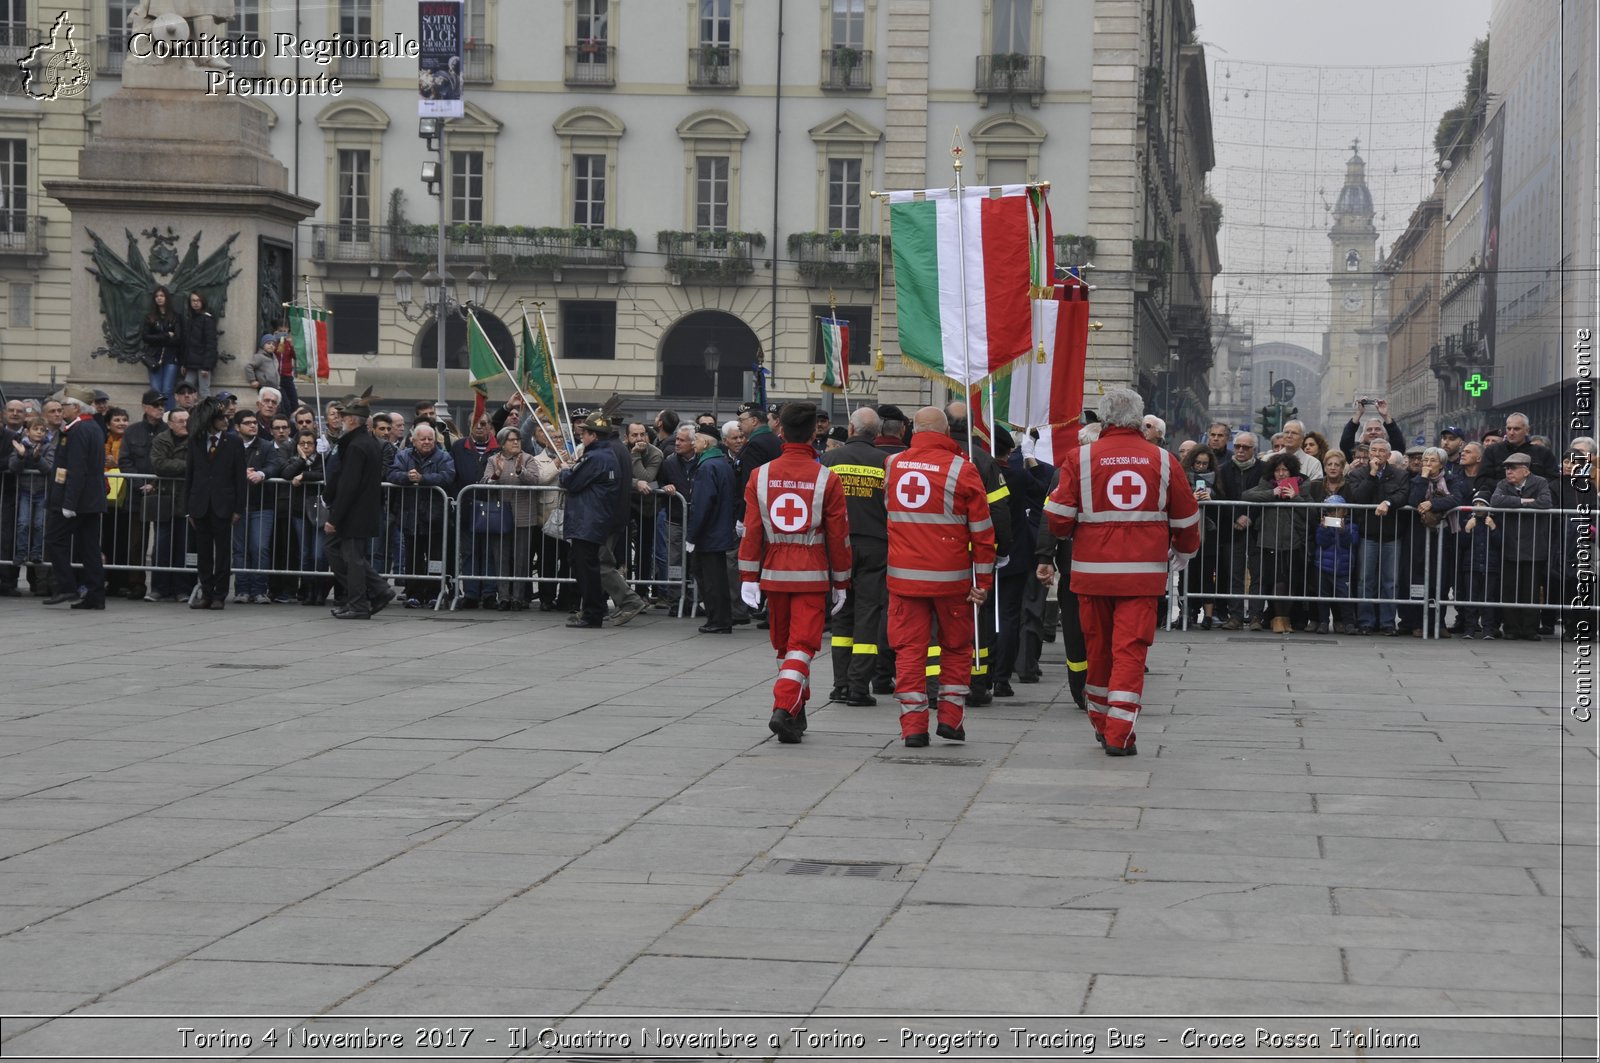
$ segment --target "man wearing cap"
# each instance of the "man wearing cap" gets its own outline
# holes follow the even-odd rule
[[[1501,573],[1502,622],[1506,640],[1541,640],[1536,604],[1539,590],[1544,586],[1550,534],[1550,516],[1538,517],[1533,511],[1552,509],[1552,498],[1548,480],[1532,471],[1534,459],[1528,452],[1512,452],[1503,459],[1504,476],[1496,485],[1489,504],[1495,509],[1513,511],[1499,519],[1504,557]]]
[[[830,698],[858,708],[877,704],[871,693],[872,674],[880,652],[887,601],[886,575],[888,540],[884,479],[888,455],[874,445],[881,423],[876,410],[863,405],[849,415],[851,434],[842,445],[824,454],[821,460],[840,480],[845,494],[852,552],[851,584],[844,606],[833,623],[831,642],[834,680]]]
[[[131,558],[143,560],[150,522],[156,519],[158,496],[152,454],[152,447],[156,436],[167,429],[164,417],[165,398],[158,389],[149,389],[142,394],[142,418],[128,428],[124,434],[119,456],[119,469],[125,474],[153,478],[130,480],[132,503],[127,527],[130,538],[128,553]],[[143,596],[155,600],[154,592],[147,595],[137,584],[127,592],[130,599]]]
[[[199,596],[190,606],[195,609],[224,609],[231,572],[233,527],[244,517],[247,495],[245,452],[240,437],[229,429],[229,416],[219,394],[202,402],[189,424],[189,459],[186,475],[185,492],[189,524],[193,534],[199,580]]]
[[[756,403],[745,403],[738,408],[738,420],[747,438],[736,467],[737,486],[742,498],[752,471],[777,458],[783,451],[784,444],[769,426],[766,414],[761,405]]]
[[[72,602],[73,609],[100,610],[105,609],[105,579],[100,546],[102,516],[108,508],[105,474],[105,435],[93,415],[94,392],[70,384],[63,391],[64,422],[55,450],[55,465],[49,481],[45,533],[45,555],[53,570],[55,594],[45,600],[46,606]],[[80,599],[78,578],[73,569],[74,551],[81,566],[85,595]]]
[[[1465,432],[1460,427],[1453,425],[1447,425],[1440,428],[1438,446],[1445,451],[1448,457],[1447,468],[1448,473],[1453,474],[1460,472],[1461,452],[1466,442]]]
[[[706,634],[727,634],[732,632],[731,596],[728,579],[728,553],[737,549],[736,523],[741,503],[735,492],[732,468],[721,446],[720,434],[716,425],[696,424],[693,444],[697,457],[693,477],[692,495],[694,504],[689,511],[684,532],[686,549],[697,563],[700,597],[706,612],[706,623],[697,630]]]
[[[570,563],[580,596],[579,614],[569,619],[566,626],[572,628],[600,628],[604,621],[606,596],[601,583],[601,549],[614,537],[618,511],[627,512],[623,490],[628,471],[615,451],[602,443],[602,432],[611,429],[609,418],[601,411],[586,415],[577,432],[583,451],[576,463],[560,470],[559,481],[566,492],[564,526],[564,536],[571,544]]]
[[[340,405],[341,430],[336,445],[337,461],[329,461],[329,478],[324,493],[328,514],[323,530],[328,537],[326,547],[330,569],[339,581],[343,596],[341,605],[331,612],[336,619],[367,620],[387,606],[397,595],[373,570],[368,560],[368,541],[379,533],[383,508],[384,459],[379,444],[366,428],[370,413],[369,398],[353,396]]]
[[[200,399],[197,388],[192,384],[186,381],[178,383],[175,393],[176,408],[192,411]]]
[[[762,591],[768,597],[769,639],[780,660],[768,726],[783,744],[798,743],[806,727],[805,710],[810,688],[810,665],[820,648],[827,614],[842,609],[851,577],[851,551],[844,489],[838,477],[817,462],[814,448],[816,408],[812,403],[787,403],[781,416],[784,445],[779,457],[751,470],[744,493],[744,531],[739,553],[741,597],[753,609]]]
[[[93,389],[93,415],[103,432],[109,432],[107,417],[110,406],[110,394],[101,389]]]

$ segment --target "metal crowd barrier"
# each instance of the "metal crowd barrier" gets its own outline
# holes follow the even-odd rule
[[[1446,516],[1430,529],[1413,506],[1399,507],[1399,518],[1375,538],[1362,538],[1363,517],[1378,505],[1346,503],[1343,528],[1327,528],[1320,546],[1317,534],[1329,507],[1319,502],[1248,502],[1202,501],[1202,549],[1170,587],[1167,628],[1188,628],[1208,604],[1215,624],[1238,618],[1241,629],[1283,616],[1296,631],[1329,622],[1330,629],[1420,631],[1427,638],[1438,638],[1452,609],[1455,625],[1480,624],[1492,631],[1507,610],[1551,610],[1571,625],[1580,599],[1592,612],[1598,587],[1596,513],[1582,510],[1520,510],[1464,507],[1456,511],[1456,531]],[[1269,549],[1261,527],[1297,506],[1306,514],[1305,536],[1289,549]],[[1343,550],[1334,545],[1334,532],[1347,532],[1353,523],[1358,534]],[[1233,521],[1239,515],[1249,516],[1251,525],[1240,530]]]
[[[542,601],[554,602],[564,586],[576,585],[569,566],[567,542],[549,535],[545,529],[564,508],[565,492],[558,486],[479,484],[468,485],[456,499],[454,571],[459,574],[450,608],[455,609],[468,600],[486,601],[490,596],[526,607],[537,593]],[[636,588],[656,588],[663,597],[683,603],[688,593],[687,570],[681,535],[662,552],[657,551],[658,514],[674,513],[681,522],[688,512],[684,498],[674,493],[656,492],[634,504],[628,539],[628,556],[617,558],[625,579]]]

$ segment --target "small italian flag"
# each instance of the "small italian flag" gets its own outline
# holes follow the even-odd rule
[[[899,341],[903,357],[915,371],[963,390],[1034,350],[1030,297],[1049,273],[1049,217],[1045,199],[1033,185],[962,188],[959,201],[953,188],[895,192],[889,194]]]
[[[1089,316],[1088,287],[1078,277],[1067,277],[1056,298],[1035,300],[1034,306],[1038,319],[1043,360],[1020,359],[1013,372],[986,383],[971,393],[972,422],[975,433],[988,438],[987,414],[991,395],[994,418],[1003,430],[1039,433],[1034,456],[1043,464],[1059,466],[1067,452],[1076,447],[1084,398]]]
[[[330,312],[326,310],[299,306],[291,304],[288,308],[288,323],[295,350],[295,376],[308,378],[314,374],[318,380],[329,380],[330,370],[328,357]]]
[[[821,350],[824,366],[823,389],[830,392],[848,392],[849,382],[849,363],[850,345],[848,321],[834,318],[818,318],[821,329]]]

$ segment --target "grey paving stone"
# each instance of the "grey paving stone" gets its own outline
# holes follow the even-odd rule
[[[1052,972],[936,967],[851,967],[830,987],[818,1005],[822,1012],[847,1007],[892,1013],[909,1013],[932,1007],[953,1005],[976,1012],[1055,1014],[1064,1010],[1075,1012],[1090,983],[1089,975]]]
[[[131,1013],[144,1010],[150,1004],[175,1001],[204,1002],[220,1014],[311,1011],[362,988],[391,970],[382,966],[186,959],[151,973],[109,995],[104,1003]]]
[[[395,967],[457,931],[458,919],[426,919],[414,913],[382,918],[342,915],[335,917],[310,917],[297,913],[270,916],[224,936],[193,954],[194,959],[382,966]]]
[[[1024,909],[1070,907],[1097,909],[1189,906],[1207,909],[1309,913],[1332,913],[1328,890],[1322,886],[1252,883],[1124,881],[1095,878],[1047,878],[989,874],[950,873],[931,869],[919,875],[908,895],[909,902],[929,904],[998,904]]]
[[[770,961],[712,958],[642,956],[620,973],[587,1003],[594,1009],[645,1007],[667,1011],[708,1010],[768,1013],[793,1009],[811,1010],[844,968],[842,963]]]

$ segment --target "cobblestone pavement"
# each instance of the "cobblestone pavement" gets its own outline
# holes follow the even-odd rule
[[[39,1018],[4,1021],[0,1054],[128,1052],[184,1058],[175,1020],[116,1021],[110,1015],[278,1015],[277,1026],[327,1033],[382,1026],[348,1015],[519,1015],[532,1029],[566,1013],[747,1013],[731,1023],[766,1033],[802,1024],[900,1039],[953,1030],[1029,1026],[1115,1054],[1112,1036],[1177,1053],[1185,1026],[1214,1038],[1268,1032],[1316,1032],[1327,1056],[1375,1059],[1372,1046],[1329,1051],[1334,1026],[1414,1035],[1434,1058],[1530,1055],[1594,1058],[1596,984],[1596,737],[1562,706],[1559,646],[1192,632],[1161,637],[1152,652],[1138,759],[1106,759],[1065,694],[1056,644],[1043,682],[968,715],[969,743],[904,750],[890,698],[871,709],[814,703],[804,745],[780,747],[764,727],[773,657],[761,631],[699,637],[692,623],[647,615],[622,628],[570,632],[548,617],[389,613],[368,624],[336,623],[319,610],[245,605],[200,615],[174,606],[120,603],[91,616],[0,599],[4,702],[0,709],[0,1013]],[[253,1042],[233,1054],[283,1051],[263,1034],[274,1022],[216,1019],[186,1024]],[[516,1054],[499,1021],[474,1024],[482,1059]]]

